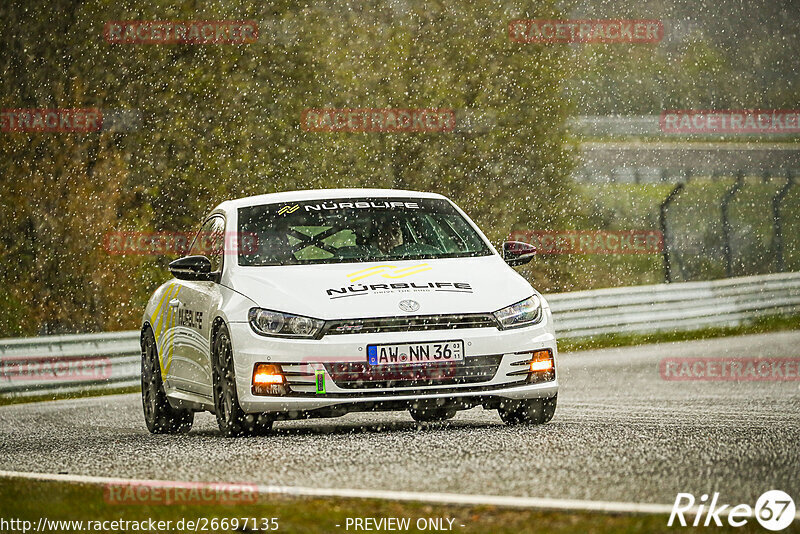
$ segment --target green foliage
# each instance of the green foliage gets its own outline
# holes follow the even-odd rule
[[[292,189],[371,186],[436,191],[454,198],[497,243],[510,232],[512,225],[559,227],[578,209],[567,178],[573,155],[563,130],[569,107],[559,85],[566,74],[566,51],[563,47],[522,46],[508,41],[506,26],[511,18],[559,15],[551,2],[540,3],[531,11],[484,1],[461,5],[444,2],[363,3],[294,5],[288,2],[181,3],[86,0],[40,0],[0,5],[4,27],[0,42],[0,107],[5,108],[90,108],[134,110],[141,118],[138,130],[121,133],[5,133],[0,136],[0,257],[0,272],[9,287],[6,300],[22,306],[0,318],[0,335],[135,328],[148,294],[168,276],[164,268],[169,258],[109,255],[101,246],[108,231],[191,231],[214,205],[229,198]],[[428,134],[312,133],[299,128],[302,110],[315,107],[451,108],[459,114],[479,113],[492,118],[482,129]],[[259,42],[247,45],[127,45],[106,43],[101,32],[107,20],[255,20],[261,28]]]
[[[0,3],[0,108],[95,108],[133,111],[142,119],[134,131],[78,134],[0,133],[0,272],[6,288],[0,296],[0,336],[134,328],[150,291],[166,278],[167,257],[108,255],[101,243],[110,231],[190,232],[214,205],[229,198],[293,189],[369,186],[437,191],[455,199],[497,244],[513,229],[654,228],[657,201],[646,187],[620,197],[582,195],[568,180],[576,147],[564,132],[569,114],[657,113],[666,108],[795,107],[800,95],[798,37],[789,24],[799,13],[792,1],[741,3],[734,0],[662,3],[657,1],[497,3],[485,0],[467,3],[409,0],[295,4],[290,2],[149,2],[94,0],[34,0]],[[661,18],[667,31],[663,42],[653,45],[545,45],[510,43],[506,24],[515,18]],[[460,117],[479,117],[479,127],[459,128],[450,133],[314,133],[300,129],[302,110],[317,108],[450,108]],[[519,270],[544,291],[654,282],[662,279],[659,257],[554,256],[540,258]],[[123,45],[105,42],[104,23],[113,20],[229,20],[256,20],[261,32],[257,43],[245,45]],[[762,272],[769,249],[767,224],[758,210],[770,193],[753,189],[733,205],[736,244],[746,249],[738,273]],[[711,223],[688,229],[683,243],[706,259],[703,264],[678,266],[685,278],[720,276],[718,229]],[[680,199],[674,210],[676,224],[706,218],[718,208],[709,188],[695,207]],[[786,217],[787,266],[797,266],[797,217]],[[797,188],[786,198],[787,206],[796,206]]]
[[[574,48],[572,76],[565,80],[565,85],[576,104],[577,112],[582,115],[633,114],[657,114],[666,109],[736,109],[743,108],[796,109],[800,90],[800,56],[796,52],[800,46],[800,37],[791,24],[800,14],[797,3],[790,0],[760,0],[743,3],[736,0],[711,0],[662,2],[654,0],[638,1],[624,0],[610,4],[602,0],[572,0],[571,18],[629,18],[658,19],[664,22],[665,34],[661,43],[634,45],[622,43],[580,45]]]

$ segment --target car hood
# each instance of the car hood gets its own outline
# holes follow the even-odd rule
[[[260,307],[323,319],[338,319],[416,315],[492,312],[529,297],[534,292],[529,283],[511,268],[497,255],[483,257],[427,260],[313,265],[250,267],[238,266],[223,283],[253,300]],[[417,303],[407,303],[406,310],[400,309],[400,302],[411,299]]]

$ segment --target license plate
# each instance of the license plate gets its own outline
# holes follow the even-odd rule
[[[463,340],[453,341],[372,345],[367,346],[368,361],[370,365],[380,365],[419,364],[443,362],[462,361],[464,357]]]

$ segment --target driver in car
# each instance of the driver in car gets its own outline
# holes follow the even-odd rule
[[[395,248],[401,246],[404,242],[403,235],[399,221],[393,218],[387,218],[379,221],[375,221],[371,230],[369,241],[370,246],[378,250],[385,255],[390,253]]]

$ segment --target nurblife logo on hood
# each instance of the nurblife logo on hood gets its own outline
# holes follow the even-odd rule
[[[359,295],[391,292],[442,291],[451,292],[472,293],[471,284],[464,282],[437,281],[378,283],[373,284],[353,283],[372,276],[388,279],[398,279],[433,269],[427,262],[407,267],[401,267],[390,264],[378,265],[347,274],[348,279],[351,285],[338,288],[326,288],[327,295],[332,299]]]

